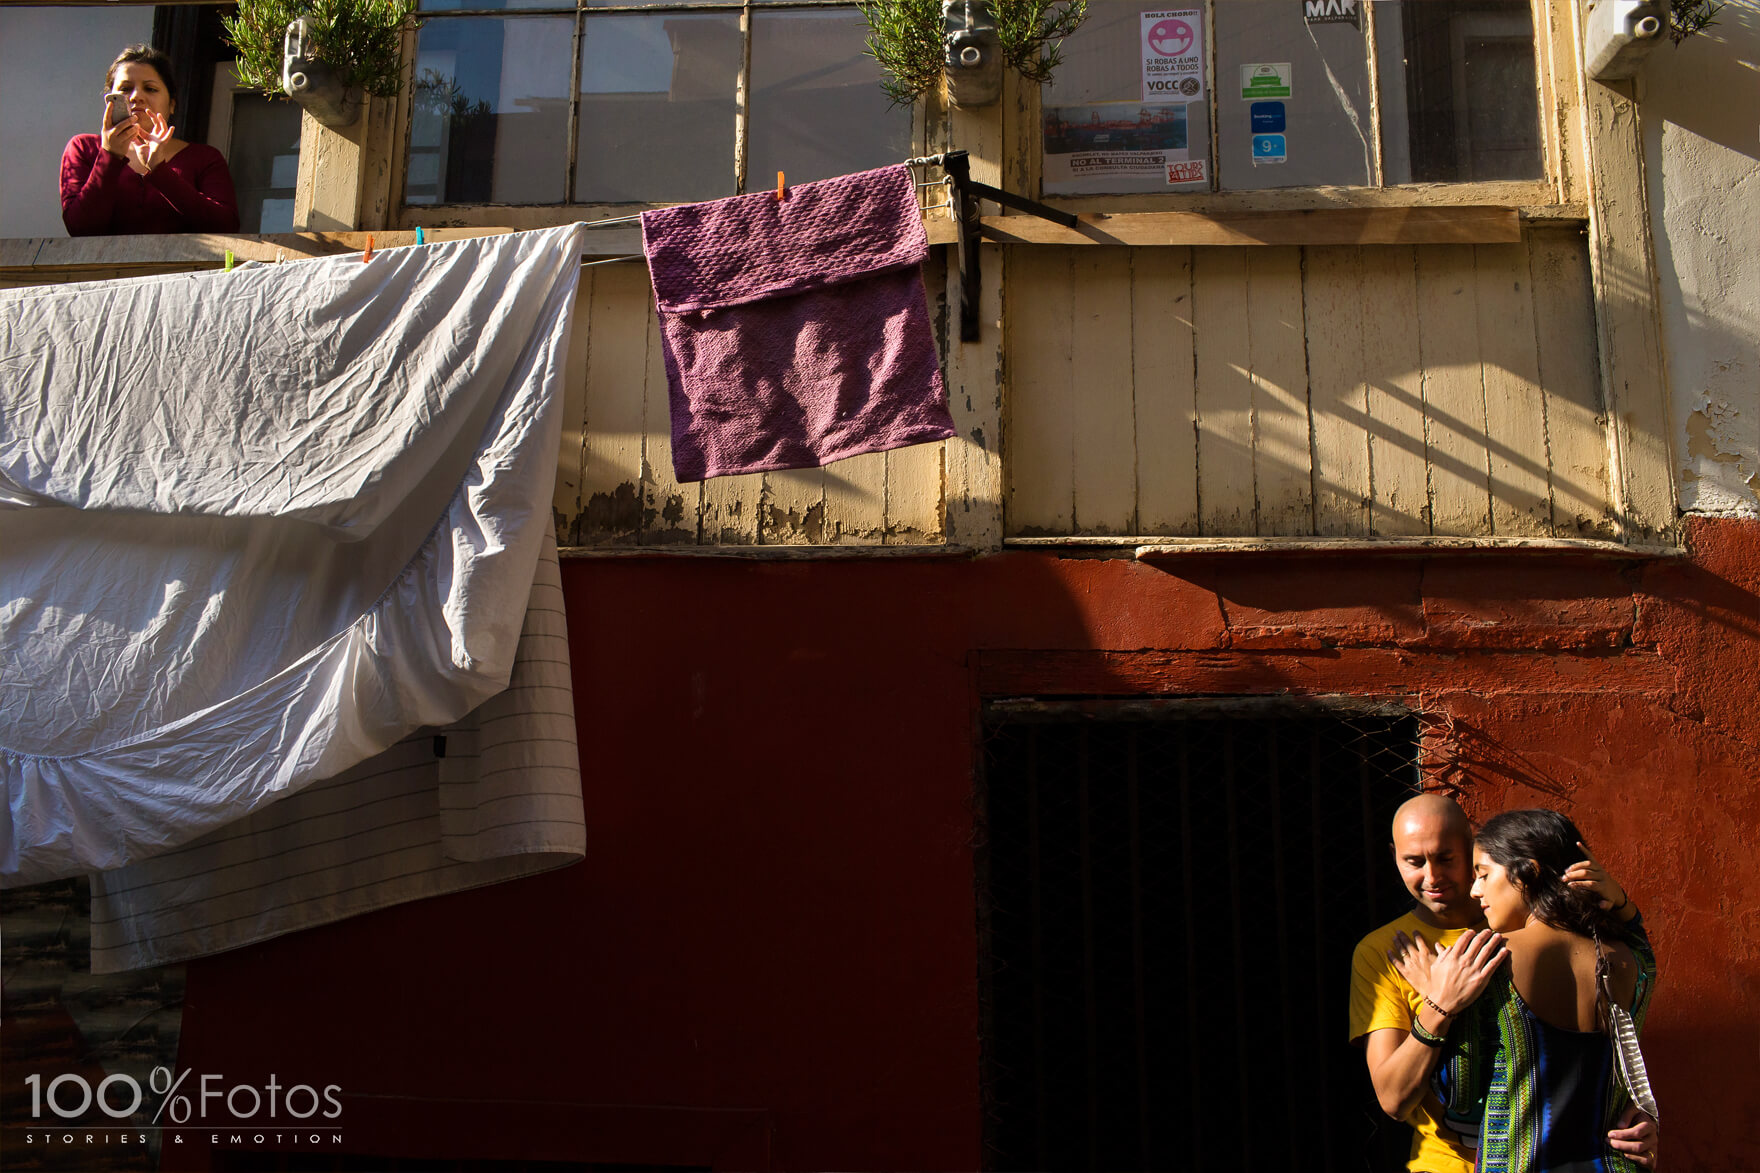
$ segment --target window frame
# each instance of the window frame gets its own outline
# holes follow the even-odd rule
[[[752,21],[755,13],[825,10],[855,11],[853,0],[709,0],[687,3],[660,1],[590,5],[589,0],[559,0],[543,7],[417,11],[418,20],[472,17],[574,17],[567,143],[567,169],[563,202],[548,204],[475,203],[408,204],[407,199],[408,156],[413,124],[413,88],[418,30],[406,31],[402,48],[403,75],[394,116],[393,156],[395,160],[390,215],[393,227],[504,227],[522,229],[630,215],[692,201],[574,202],[580,110],[581,39],[587,18],[600,15],[672,13],[737,13],[742,43],[742,61],[735,94],[735,191],[729,195],[764,189],[768,183],[750,184],[748,173]],[[923,101],[912,106],[910,139],[917,154],[928,124]]]
[[[1017,135],[1023,155],[1015,164],[1033,196],[1053,207],[1078,213],[1303,211],[1327,208],[1394,208],[1424,206],[1498,206],[1519,208],[1524,218],[1587,218],[1582,120],[1576,97],[1576,41],[1572,0],[1528,0],[1534,28],[1535,64],[1543,175],[1533,180],[1430,182],[1389,185],[1295,187],[1231,191],[1072,195],[1042,195],[1042,158],[1035,133]],[[1371,125],[1375,136],[1374,176],[1382,179],[1382,113],[1373,0],[1364,0],[1364,39],[1369,58],[1368,87]],[[1227,0],[1201,0],[1206,10],[1205,35],[1212,84],[1208,87],[1213,157],[1220,99],[1215,81],[1214,5]],[[1020,117],[1036,128],[1042,107],[1040,89],[1024,86]]]
[[[912,111],[911,141],[916,154],[965,145],[961,131],[975,120],[1001,122],[999,169],[1012,189],[1071,213],[1116,214],[1177,211],[1201,214],[1424,207],[1500,207],[1517,209],[1524,220],[1587,220],[1585,131],[1577,84],[1576,15],[1572,0],[1530,0],[1534,33],[1543,176],[1532,180],[1433,182],[1388,186],[1298,187],[1234,191],[1042,196],[1042,162],[1037,131],[1041,110],[1041,87],[1029,84],[1008,85],[1001,104],[970,111],[950,110],[933,95],[917,100]],[[506,204],[406,204],[405,187],[416,33],[407,32],[403,55],[405,75],[394,120],[391,226],[529,228],[634,214],[680,201],[530,205]],[[584,0],[536,9],[461,9],[444,16],[576,15],[575,69],[578,86],[579,32],[585,13],[677,11],[738,11],[748,47],[753,11],[848,6],[848,0],[724,0],[704,4],[640,3],[586,7]],[[1371,58],[1369,82],[1371,124],[1376,137],[1375,174],[1381,174],[1379,76]],[[743,83],[737,102],[736,168],[744,169],[746,92]],[[1374,3],[1365,0],[1365,49],[1375,51]],[[568,152],[572,188],[577,110],[571,110]],[[1207,50],[1214,55],[1213,17],[1206,11]],[[1211,85],[1212,135],[1217,97]],[[741,80],[749,80],[749,52]]]

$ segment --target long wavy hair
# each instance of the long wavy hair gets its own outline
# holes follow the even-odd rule
[[[1587,858],[1578,844],[1585,838],[1571,820],[1557,811],[1535,808],[1502,812],[1487,820],[1476,837],[1475,846],[1505,869],[1519,888],[1535,916],[1549,926],[1584,936],[1624,936],[1624,926],[1608,911],[1599,908],[1599,898],[1591,892],[1572,888],[1563,881],[1563,871]]]

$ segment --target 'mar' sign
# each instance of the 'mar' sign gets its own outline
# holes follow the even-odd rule
[[[1357,0],[1303,0],[1305,20],[1309,23],[1348,23],[1358,27],[1359,17]]]

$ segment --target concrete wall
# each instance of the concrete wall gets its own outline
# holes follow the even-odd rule
[[[1689,512],[1760,517],[1760,162],[1760,87],[1755,81],[1760,62],[1760,2],[1733,0],[1723,6],[1716,25],[1675,48],[1664,44],[1653,53],[1639,82],[1650,202],[1654,224],[1668,366],[1676,423],[1674,442],[1682,507]]]

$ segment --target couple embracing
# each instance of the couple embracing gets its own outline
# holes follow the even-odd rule
[[[1349,1024],[1353,1041],[1362,1045],[1378,1101],[1385,1112],[1416,1129],[1408,1170],[1418,1173],[1626,1173],[1655,1169],[1658,1129],[1640,1056],[1621,1067],[1620,1035],[1630,1033],[1630,1057],[1657,971],[1637,906],[1595,860],[1571,820],[1550,810],[1517,810],[1495,815],[1477,833],[1453,799],[1428,793],[1405,802],[1392,821],[1394,860],[1416,905],[1410,912],[1362,939],[1354,954]]]

